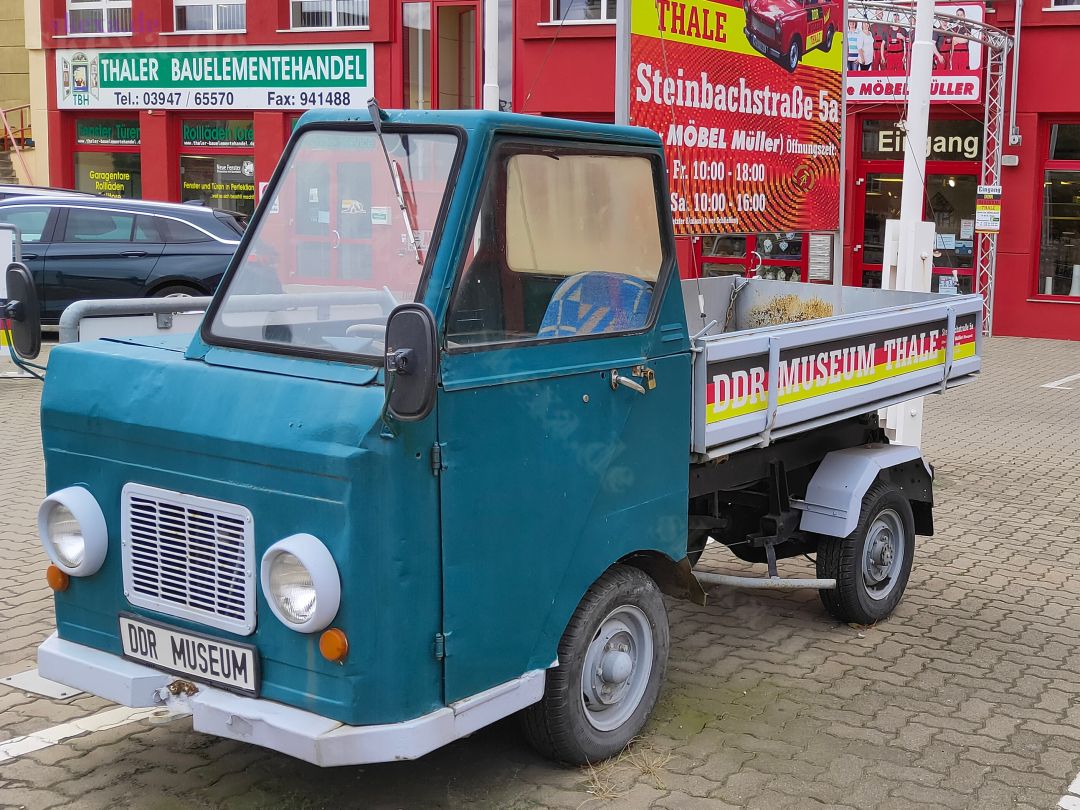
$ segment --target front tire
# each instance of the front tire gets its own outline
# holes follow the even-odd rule
[[[802,56],[801,43],[798,37],[794,37],[792,41],[786,55],[784,66],[788,71],[793,73],[798,66]]]
[[[640,570],[624,565],[610,567],[589,589],[570,620],[558,648],[559,666],[548,671],[544,699],[522,712],[523,730],[531,743],[542,755],[576,765],[599,762],[620,753],[640,731],[654,708],[666,670],[670,641],[668,620],[662,596],[654,581]]]
[[[817,550],[817,573],[819,578],[836,578],[836,589],[818,591],[827,611],[840,621],[866,625],[878,622],[890,615],[902,597],[912,569],[915,540],[914,520],[910,503],[897,486],[879,481],[872,486],[864,498],[860,518],[855,530],[846,538],[822,537]]]

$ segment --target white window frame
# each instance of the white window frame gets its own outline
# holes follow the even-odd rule
[[[331,4],[332,22],[330,26],[306,26],[299,24],[298,20],[294,18],[294,0],[289,0],[290,20],[290,30],[297,31],[340,30],[370,30],[371,0],[365,0],[366,6],[366,18],[368,22],[363,25],[345,25],[339,23],[339,4],[345,0],[328,0]]]
[[[1043,9],[1043,11],[1080,11],[1080,4],[1075,0],[1050,0],[1049,7]]]
[[[173,30],[177,33],[244,33],[246,29],[246,0],[173,0]],[[178,23],[177,9],[184,7],[200,7],[209,5],[213,11],[213,27],[209,29],[199,29],[181,28]],[[221,5],[241,5],[245,7],[245,28],[225,28],[220,25],[219,13]]]
[[[612,25],[616,23],[616,9],[612,7],[612,16],[602,16],[597,19],[562,19],[559,10],[560,1],[569,6],[570,5],[585,2],[583,0],[550,0],[549,15],[549,21],[540,25],[556,26],[565,25]],[[610,0],[601,0],[601,7],[602,15],[606,15]],[[612,6],[617,5],[611,0]]]
[[[127,9],[129,13],[129,20],[132,7],[132,0],[66,0],[66,23],[69,36],[105,36],[131,33],[131,25],[124,31],[112,31],[108,29],[109,10],[122,9]],[[102,32],[73,31],[71,23],[71,12],[76,11],[82,12],[95,10],[100,12],[102,19]]]

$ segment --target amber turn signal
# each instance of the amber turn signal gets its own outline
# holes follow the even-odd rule
[[[340,663],[345,659],[348,653],[348,640],[344,632],[337,628],[330,628],[320,635],[319,648],[324,658],[331,662]]]
[[[70,583],[70,576],[55,565],[49,565],[47,572],[47,580],[48,584],[54,591],[61,592],[66,591]]]

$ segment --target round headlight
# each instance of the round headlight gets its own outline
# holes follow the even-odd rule
[[[263,555],[261,566],[261,584],[268,603],[279,620],[292,629],[306,633],[318,632],[328,627],[337,613],[340,602],[340,579],[336,565],[328,549],[315,536],[298,533],[273,544]]]
[[[106,523],[99,505],[86,488],[76,486],[64,489],[50,495],[42,502],[38,512],[38,526],[40,539],[51,561],[67,574],[74,576],[88,576],[97,572],[103,563],[108,549],[108,539]]]
[[[85,558],[85,539],[77,518],[69,509],[61,504],[57,504],[51,510],[47,519],[47,532],[59,561],[71,568],[77,568]]]
[[[282,552],[275,556],[270,566],[269,585],[271,595],[289,621],[295,624],[301,624],[309,620],[315,611],[317,603],[317,595],[311,574],[294,554]]]

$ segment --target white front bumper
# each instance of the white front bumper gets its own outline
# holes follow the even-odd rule
[[[54,632],[38,649],[38,670],[42,676],[132,708],[165,706],[179,713],[191,713],[195,730],[272,749],[323,767],[415,759],[540,700],[544,692],[545,670],[536,670],[418,718],[400,723],[368,726],[352,726],[273,701],[240,696],[214,687],[199,685],[197,693],[189,697],[169,696],[167,686],[179,678],[104,652],[60,639]]]

